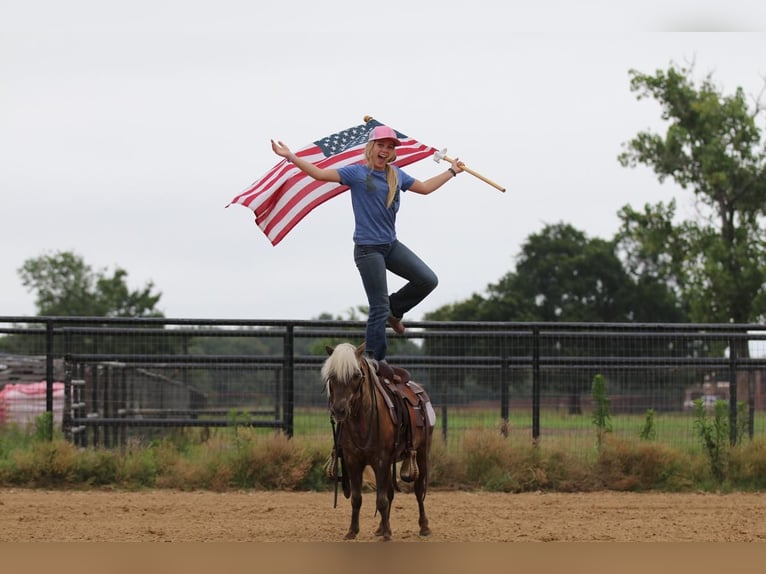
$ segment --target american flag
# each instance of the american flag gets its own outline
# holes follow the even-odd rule
[[[230,204],[239,204],[251,209],[255,215],[255,221],[273,245],[277,245],[310,211],[330,199],[346,191],[348,187],[337,183],[317,181],[303,173],[291,163],[282,160],[233,199]],[[322,168],[338,168],[365,160],[364,151],[370,131],[375,127],[383,124],[373,119],[364,123],[327,136],[297,151],[296,155]],[[433,155],[436,149],[425,145],[395,130],[402,144],[396,148],[397,159],[395,165],[402,167]]]

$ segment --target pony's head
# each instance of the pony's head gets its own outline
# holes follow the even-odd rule
[[[345,420],[351,414],[355,400],[360,394],[360,389],[365,377],[365,370],[362,369],[362,362],[367,360],[363,355],[365,347],[364,343],[357,347],[349,343],[342,343],[334,347],[326,346],[326,350],[329,355],[322,366],[321,375],[325,385],[325,391],[329,400],[329,408],[332,416],[338,422]],[[366,372],[371,372],[367,368]]]

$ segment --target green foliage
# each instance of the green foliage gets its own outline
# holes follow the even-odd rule
[[[33,443],[28,450],[19,450],[14,453],[14,474],[10,477],[11,482],[19,485],[37,487],[58,487],[72,484],[85,486],[114,483],[115,477],[114,471],[116,458],[116,453],[98,450],[87,450],[81,452],[71,443],[59,439],[57,440]]]
[[[34,433],[34,439],[39,442],[44,441],[49,441],[53,439],[53,412],[46,411],[35,418],[34,423],[35,430]]]
[[[588,236],[570,225],[560,223],[545,226],[542,231],[530,235],[523,244],[517,259],[516,270],[508,273],[497,282],[488,286],[485,295],[474,294],[468,300],[443,307],[425,316],[427,320],[574,322],[684,321],[686,317],[682,306],[662,279],[649,276],[635,276],[627,271],[619,257],[616,242]],[[517,354],[533,354],[531,344],[512,342],[495,337],[472,339],[456,348],[452,340],[428,339],[424,346],[427,353],[433,355],[504,355],[512,347]],[[550,389],[567,393],[571,398],[569,405],[571,415],[581,413],[580,396],[590,388],[589,375],[575,376],[551,373]],[[645,343],[641,350],[630,340],[605,340],[601,351],[606,355],[629,356],[638,352],[668,353],[667,346],[658,341]],[[541,353],[578,357],[592,352],[583,341],[546,339],[542,344],[550,347],[539,349]],[[454,370],[445,369],[434,373],[450,387],[452,397],[456,397],[471,382]],[[626,373],[614,376],[630,379],[631,375]]]
[[[603,447],[605,434],[612,432],[612,426],[610,408],[610,402],[606,389],[606,382],[603,376],[599,374],[594,377],[592,385],[592,396],[594,403],[594,410],[592,414],[592,421],[597,431],[597,447],[600,452]]]
[[[626,270],[618,255],[616,243],[598,238],[590,238],[583,232],[563,223],[545,226],[542,231],[530,235],[523,244],[517,259],[516,270],[508,273],[497,282],[488,286],[485,295],[473,294],[469,299],[443,307],[425,315],[426,320],[474,321],[555,322],[571,321],[575,322],[684,321],[686,316],[674,293],[662,280],[647,276],[635,277]],[[509,352],[510,342],[496,337],[472,339],[456,348],[453,339],[427,339],[424,351],[432,355],[502,355]],[[587,376],[554,375],[551,379],[551,388],[565,391],[571,398],[570,411],[573,415],[582,411],[579,401],[580,394],[589,389],[590,381]],[[562,346],[540,350],[559,356],[581,356],[592,351],[583,348],[585,344],[574,339],[563,342],[549,339],[546,344]],[[435,371],[434,376],[450,387],[452,397],[458,397],[471,382],[454,370]],[[638,351],[636,346],[622,341],[605,341],[603,353],[627,356]],[[533,349],[513,341],[514,352],[532,355]],[[667,353],[667,346],[655,350]],[[647,343],[660,346],[660,341]]]
[[[641,442],[636,444],[626,441],[615,440],[607,442],[599,455],[597,466],[599,478],[606,489],[617,490],[643,491],[655,489],[666,491],[677,491],[689,489],[693,483],[693,477],[690,473],[691,465],[687,454],[679,453],[662,444]]]
[[[478,488],[492,491],[515,492],[546,490],[589,490],[594,483],[587,469],[582,468],[580,463],[561,450],[552,450],[545,453],[537,444],[516,436],[506,437],[493,430],[478,430],[466,433],[461,449],[462,457],[453,454],[450,461],[452,484],[459,487]],[[451,454],[436,447],[431,454],[431,464],[436,469],[444,469],[445,463],[442,458]],[[436,470],[441,480],[445,478]]]
[[[655,410],[650,408],[646,410],[644,423],[640,431],[639,435],[641,440],[648,441],[652,441],[656,438],[655,415]]]
[[[545,225],[542,231],[530,235],[523,244],[517,259],[516,270],[508,273],[497,282],[488,286],[486,297],[476,294],[464,302],[451,304],[426,315],[429,320],[515,321],[603,321],[607,322],[638,321],[674,321],[685,319],[672,292],[661,282],[646,276],[637,281],[627,272],[618,256],[615,242],[596,238],[588,238],[585,233],[567,224]]]
[[[651,98],[660,104],[667,127],[665,134],[642,132],[625,144],[618,159],[624,167],[649,166],[662,182],[669,177],[684,189],[691,188],[697,201],[697,220],[678,221],[674,218],[675,204],[646,206],[643,214],[626,206],[621,213],[622,225],[619,237],[630,271],[637,276],[658,278],[672,288],[693,322],[761,322],[766,305],[766,228],[760,223],[766,209],[766,153],[761,131],[756,122],[759,113],[751,111],[741,87],[730,95],[724,95],[709,75],[700,82],[694,82],[693,70],[671,66],[667,71],[657,70],[653,75],[630,70],[631,88],[639,100]]]
[[[324,466],[330,447],[329,436],[287,439],[282,433],[262,433],[248,427],[239,426],[202,432],[183,432],[146,444],[133,440],[120,449],[78,448],[56,436],[51,440],[35,441],[35,431],[9,427],[0,428],[0,487],[11,486],[49,488],[163,488],[224,491],[235,489],[294,490],[331,490],[333,485],[324,475]],[[623,490],[693,491],[721,488],[721,483],[710,484],[709,460],[696,449],[680,450],[661,443],[620,438],[613,433],[605,437],[597,456],[584,458],[573,452],[569,444],[544,439],[534,443],[527,435],[511,431],[507,437],[493,428],[466,431],[459,446],[449,447],[440,436],[435,436],[431,453],[429,475],[431,488],[476,489],[505,492]],[[747,442],[742,448],[728,450],[726,488],[731,489],[766,490],[766,438]],[[726,435],[722,432],[720,436],[725,445]]]
[[[132,291],[127,286],[127,271],[117,266],[110,276],[105,269],[94,271],[80,256],[68,251],[60,251],[26,260],[18,271],[23,285],[31,291],[35,292],[38,315],[49,316],[141,317],[161,317],[162,313],[155,309],[162,295],[153,293],[154,285],[149,281],[142,290]]]
[[[126,488],[136,488],[151,487],[155,485],[160,466],[158,461],[160,451],[152,448],[147,448],[136,441],[129,441],[117,458],[114,481]]]
[[[752,490],[766,490],[766,438],[759,437],[742,445],[742,448],[730,450],[729,467],[730,482],[736,482],[736,486],[741,489]]]
[[[513,462],[510,449],[506,447],[505,439],[498,433],[470,432],[464,440],[464,447],[467,453],[466,466],[466,478],[470,483],[485,485],[490,490],[510,492],[517,489],[517,478],[512,475],[510,471]]]
[[[735,444],[741,445],[748,434],[748,405],[742,401],[737,402],[737,418],[736,423]]]
[[[34,440],[31,434],[17,424],[14,423],[10,424],[6,423],[0,427],[0,468],[4,466],[13,464],[12,458],[15,451],[26,449]]]
[[[709,417],[706,409],[701,399],[696,399],[694,403],[693,412],[695,428],[709,462],[711,473],[718,484],[722,484],[726,479],[727,475],[729,440],[730,440],[729,431],[728,404],[724,401],[716,401],[713,410],[713,416]]]
[[[432,487],[439,487],[454,488],[461,484],[465,484],[465,478],[467,469],[456,452],[449,449],[447,443],[441,435],[435,435],[433,438],[430,455],[429,482]]]

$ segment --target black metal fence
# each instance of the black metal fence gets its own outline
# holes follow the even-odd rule
[[[720,400],[728,402],[728,420],[732,443],[744,427],[750,436],[763,431],[760,414],[765,410],[766,333],[760,325],[430,322],[409,323],[405,336],[390,336],[389,363],[407,368],[429,393],[439,417],[442,436],[455,440],[470,429],[491,427],[524,434],[536,440],[547,437],[574,442],[591,428],[592,382],[598,374],[605,379],[616,432],[633,434],[651,410],[661,439],[674,443],[693,431],[690,411],[696,399],[711,405]],[[171,428],[246,425],[294,433],[327,433],[326,404],[318,371],[326,356],[325,345],[346,341],[358,344],[365,338],[363,321],[277,321],[63,317],[0,317],[0,386],[17,380],[8,366],[14,357],[36,358],[44,367],[45,411],[54,412],[54,384],[64,382],[63,412],[59,415],[65,436],[80,445],[118,445],[133,436],[150,437]],[[0,404],[8,420],[14,404]]]

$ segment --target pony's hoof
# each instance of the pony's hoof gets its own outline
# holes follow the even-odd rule
[[[384,527],[380,527],[374,531],[374,535],[379,538],[383,541],[390,541],[392,534],[390,530],[388,530]]]
[[[419,535],[424,538],[430,537],[432,533],[430,529],[428,528],[424,528],[426,529],[421,529]]]
[[[344,539],[347,540],[352,540],[356,539],[357,533],[350,531],[345,535]]]

